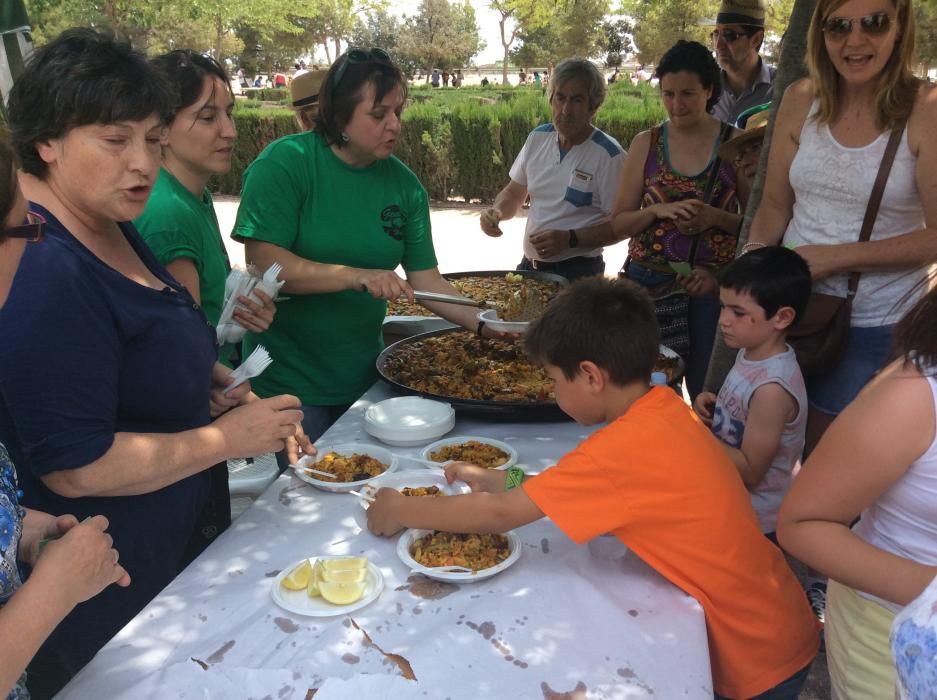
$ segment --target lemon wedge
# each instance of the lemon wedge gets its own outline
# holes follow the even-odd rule
[[[321,560],[317,560],[315,564],[311,569],[311,574],[307,582],[306,589],[307,595],[311,598],[317,597],[320,595],[319,584],[322,578],[323,568]]]
[[[297,566],[281,581],[281,585],[288,590],[299,591],[307,587],[313,573],[313,568],[309,561],[306,560]]]
[[[326,570],[353,569],[366,569],[368,565],[368,560],[364,557],[342,557],[344,558],[325,559],[317,560],[317,564],[321,562]]]
[[[321,581],[325,582],[346,583],[357,583],[363,581],[367,574],[367,569],[324,569],[322,572]]]
[[[322,597],[327,601],[336,605],[347,605],[355,602],[363,597],[366,587],[366,582],[360,582],[346,583],[327,581],[323,581],[319,583],[319,591]]]

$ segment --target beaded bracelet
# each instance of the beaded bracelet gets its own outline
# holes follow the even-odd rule
[[[505,490],[511,490],[521,485],[525,477],[524,471],[518,467],[511,467],[506,472],[507,476],[505,484]]]
[[[760,242],[748,242],[742,246],[741,251],[741,256],[749,252],[754,249],[763,248],[769,247],[765,244]]]

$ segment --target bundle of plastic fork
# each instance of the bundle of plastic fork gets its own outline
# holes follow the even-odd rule
[[[262,345],[258,345],[242,364],[232,372],[230,376],[233,381],[229,386],[224,389],[224,393],[226,394],[247,380],[259,376],[273,361],[268,352]]]
[[[250,296],[255,289],[262,291],[272,299],[276,299],[280,289],[284,283],[277,278],[282,270],[282,266],[275,262],[267,270],[261,278],[256,275],[253,266],[247,269],[237,268],[232,269],[226,281],[224,303],[216,330],[219,344],[240,342],[248,332],[234,319],[233,314],[238,305],[239,296]],[[259,298],[255,296],[251,299],[259,302]]]

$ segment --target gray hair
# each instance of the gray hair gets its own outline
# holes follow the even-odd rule
[[[604,101],[607,93],[607,88],[605,79],[596,66],[590,60],[579,58],[567,58],[558,64],[551,76],[550,85],[550,98],[551,102],[558,87],[571,79],[580,79],[588,86],[590,109],[594,110],[599,108]]]

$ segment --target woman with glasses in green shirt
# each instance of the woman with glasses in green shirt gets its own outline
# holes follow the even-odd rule
[[[387,301],[404,296],[412,301],[414,289],[452,294],[458,292],[440,275],[433,247],[427,193],[413,172],[392,154],[399,137],[407,84],[399,69],[382,49],[351,49],[331,66],[319,95],[320,107],[314,131],[284,137],[270,144],[246,171],[234,236],[245,241],[247,259],[263,268],[276,261],[283,265],[284,292],[291,296],[265,334],[248,334],[244,352],[262,342],[275,361],[253,385],[260,396],[277,394],[283,386],[302,399],[305,431],[314,440],[377,380],[375,361],[383,346],[382,327]],[[427,304],[435,313],[470,330],[493,337],[498,335],[478,323],[476,309],[448,304]],[[394,273],[399,264],[405,269],[405,279]]]

